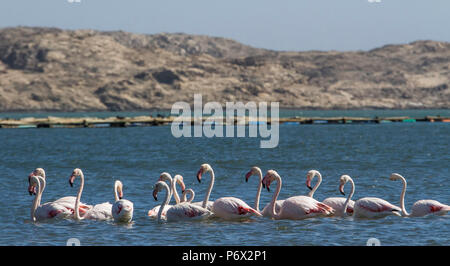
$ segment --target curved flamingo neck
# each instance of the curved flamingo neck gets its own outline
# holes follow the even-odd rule
[[[33,200],[33,202],[31,210],[31,219],[33,222],[36,221],[35,214],[35,212],[37,208],[39,205],[41,193],[41,184],[39,178],[35,176],[32,176],[31,178],[36,184],[37,188],[37,192]]]
[[[183,202],[186,202],[191,203],[195,197],[195,192],[191,189],[186,189],[183,193]],[[190,196],[189,199],[187,199],[187,194],[191,195]]]
[[[400,178],[403,184],[403,186],[400,198],[400,206],[402,213],[403,216],[410,216],[410,215],[406,210],[404,201],[405,199],[405,197],[407,185],[406,179],[402,176],[399,175]]]
[[[171,190],[176,203],[177,204],[181,203],[180,202],[180,198],[176,188],[177,181],[179,180],[179,176],[177,175],[172,179],[171,186]]]
[[[114,194],[115,202],[119,201],[118,191],[119,183],[117,180],[114,184]]]
[[[80,215],[79,211],[80,201],[82,193],[84,186],[84,175],[82,171],[80,174],[80,186],[77,194],[75,206],[75,219],[78,220],[79,220],[83,219]]]
[[[277,176],[276,177],[277,185],[276,190],[273,195],[270,207],[271,211],[272,217],[277,218],[279,215],[279,213],[276,213],[276,204],[275,204],[281,189],[282,183],[281,177]]]
[[[318,179],[318,181],[311,191],[308,194],[309,197],[313,198],[313,196],[315,192],[318,188],[320,185],[322,181],[322,177],[320,173],[320,172],[316,171],[318,172],[315,172],[312,178],[313,180],[316,175]]]
[[[212,189],[214,184],[215,176],[214,172],[212,168],[208,169],[208,170],[210,173],[211,178],[207,193],[206,194],[203,202],[202,205],[203,208],[206,208],[207,203],[209,199]]]
[[[255,199],[254,208],[258,211],[260,211],[259,207],[261,191],[262,191],[262,182],[263,178],[261,169],[259,168],[260,167],[256,168],[258,174],[259,180],[259,181],[258,187]]]
[[[167,184],[166,183],[162,183],[165,190],[166,190],[166,194],[165,199],[160,208],[158,212],[158,222],[161,222],[162,213],[164,209],[164,207],[168,204],[169,204],[171,197],[172,197],[172,193],[171,193],[169,188]]]
[[[344,214],[346,214],[347,210],[347,208],[351,199],[354,194],[355,190],[355,185],[352,179],[350,178],[348,182],[350,182],[351,186],[351,191],[346,200],[344,204],[343,213]]]
[[[38,203],[37,206],[40,206],[41,205],[42,197],[44,191],[46,186],[46,182],[45,177],[39,176],[36,177],[38,178],[40,185],[40,187],[38,195],[39,195],[38,199]]]

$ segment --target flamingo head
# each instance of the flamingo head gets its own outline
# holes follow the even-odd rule
[[[400,174],[396,173],[392,173],[389,179],[393,181],[395,180],[399,180],[404,179]]]
[[[39,181],[39,177],[35,175],[30,174],[29,179],[29,184],[28,191],[30,195],[36,195],[36,188],[38,184]]]
[[[271,182],[272,182],[278,177],[279,177],[278,173],[274,170],[268,170],[262,181],[264,187],[265,186],[269,192],[270,190],[270,186]]]
[[[320,173],[316,170],[310,170],[309,172],[308,170],[306,182],[306,186],[311,190],[313,189],[311,185],[311,182],[314,177]]]
[[[45,172],[43,168],[36,168],[34,171],[29,174],[28,179],[29,184],[28,189],[29,194],[31,195],[35,195],[36,193],[36,185],[32,185],[31,182],[31,177],[34,176],[40,176],[44,178],[46,177]]]
[[[342,195],[345,195],[344,190],[343,191],[344,187],[344,186],[350,179],[351,178],[347,175],[343,175],[340,177],[340,181],[339,190]]]
[[[198,172],[197,173],[197,179],[200,184],[201,182],[201,178],[203,173],[210,171],[212,171],[212,169],[210,165],[206,163],[204,164],[202,164]]]
[[[155,184],[153,192],[153,196],[155,200],[156,202],[157,200],[157,195],[164,187],[164,185],[168,186],[162,181],[159,181]]]
[[[160,175],[159,179],[157,180],[160,181],[172,182],[172,178],[170,174],[166,172],[162,172]]]
[[[253,166],[250,170],[245,176],[246,180],[247,183],[248,181],[248,180],[252,175],[256,175],[261,172],[261,169],[259,167],[255,166]]]
[[[75,168],[72,173],[69,179],[69,183],[72,188],[73,186],[74,181],[77,176],[81,176],[82,174],[82,173],[81,169],[77,168]]]
[[[174,180],[176,181],[178,185],[180,185],[182,191],[183,193],[186,189],[185,184],[183,180],[183,177],[180,175],[178,174],[174,176]]]
[[[123,197],[123,185],[121,181],[120,180],[116,180],[115,183],[115,187],[116,187],[119,199],[122,199]]]

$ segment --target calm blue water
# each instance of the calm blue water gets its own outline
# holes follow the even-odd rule
[[[369,238],[378,238],[382,245],[450,245],[450,215],[413,218],[390,217],[374,220],[355,220],[351,218],[323,218],[296,221],[256,218],[242,222],[215,220],[200,222],[179,222],[160,224],[146,217],[147,211],[157,203],[152,196],[152,188],[162,171],[183,174],[187,187],[194,188],[198,202],[203,199],[208,182],[197,183],[195,175],[202,163],[208,162],[215,169],[216,181],[210,200],[225,196],[236,196],[253,205],[258,179],[253,176],[247,184],[244,176],[251,166],[258,165],[265,172],[269,169],[276,169],[284,179],[280,198],[308,193],[304,180],[309,169],[318,169],[325,178],[314,197],[319,200],[338,195],[338,181],[341,174],[350,174],[356,183],[355,199],[367,196],[377,196],[398,205],[402,184],[387,179],[392,172],[402,173],[408,180],[406,199],[407,210],[418,199],[434,199],[450,205],[449,172],[450,123],[392,123],[388,124],[322,125],[280,125],[280,143],[276,149],[259,149],[259,138],[173,138],[169,126],[129,128],[106,128],[0,129],[0,168],[1,194],[4,203],[0,223],[0,245],[65,245],[69,238],[78,238],[82,245],[365,245]],[[83,169],[86,179],[82,201],[91,204],[113,201],[113,180],[120,179],[124,184],[125,197],[135,203],[134,223],[128,226],[118,225],[111,222],[81,221],[61,221],[31,224],[29,216],[32,198],[27,191],[27,176],[35,167],[43,167],[47,173],[47,186],[43,196],[43,203],[63,196],[76,195],[77,187],[71,188],[68,184],[68,178],[75,166]],[[273,192],[262,191],[261,200],[262,207],[270,201]]]

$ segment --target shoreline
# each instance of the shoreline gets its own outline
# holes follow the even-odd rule
[[[138,127],[171,125],[177,118],[172,116],[164,117],[143,116],[133,117],[126,117],[116,116],[107,118],[89,117],[65,117],[67,118],[56,117],[38,118],[28,117],[17,119],[0,119],[0,128],[71,128],[120,127]],[[414,117],[405,116],[389,117],[351,117],[347,116],[335,117],[304,117],[297,116],[293,117],[277,118],[274,123],[296,125],[307,124],[377,124],[397,122],[407,123],[424,122],[428,122],[432,123],[437,122],[450,123],[450,116],[446,117],[436,116]],[[182,121],[175,121],[194,125],[210,126],[237,125],[241,125],[245,126],[254,125],[271,125],[273,120],[269,117],[261,120],[257,117],[235,117],[229,120],[227,117],[217,117],[213,119],[207,116],[197,118],[192,118]]]

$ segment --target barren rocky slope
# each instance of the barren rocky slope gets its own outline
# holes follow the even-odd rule
[[[145,35],[122,32],[102,32],[90,30],[78,30],[74,31],[46,28],[17,27],[0,29],[0,111],[18,111],[49,110],[67,111],[98,110],[139,110],[156,108],[170,109],[177,100],[193,103],[193,93],[202,93],[204,102],[215,101],[223,103],[230,101],[279,101],[280,107],[329,109],[384,108],[450,108],[450,42],[420,41],[402,45],[389,45],[369,51],[341,52],[332,51],[282,52],[253,48],[228,39],[184,34],[167,34]]]

